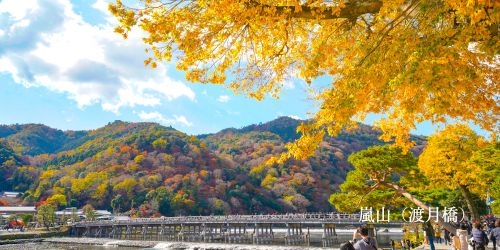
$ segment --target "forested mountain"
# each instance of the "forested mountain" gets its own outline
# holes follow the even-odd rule
[[[96,130],[84,131],[61,131],[37,124],[0,126],[0,189],[25,191],[24,203],[48,202],[61,207],[91,204],[95,207],[136,214],[141,216],[187,214],[258,213],[312,211],[328,211],[332,209],[327,199],[351,168],[347,160],[348,155],[372,145],[383,144],[378,138],[380,132],[372,130],[370,126],[360,125],[358,129],[325,139],[314,157],[303,161],[290,160],[286,164],[268,167],[261,164],[271,157],[283,151],[285,143],[298,137],[294,130],[301,121],[286,117],[281,117],[268,123],[248,126],[240,129],[225,129],[215,134],[191,136],[171,128],[152,123],[131,123],[116,121]],[[417,154],[424,142],[423,138],[415,137],[418,145]]]
[[[18,154],[29,155],[47,154],[56,153],[68,149],[76,147],[83,142],[84,137],[87,133],[84,131],[63,131],[40,124],[29,124],[21,125],[15,124],[17,125],[0,125],[0,138],[3,138],[8,141],[10,145]]]

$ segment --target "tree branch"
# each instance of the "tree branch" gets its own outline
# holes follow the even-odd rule
[[[373,14],[378,12],[382,6],[382,0],[353,0],[346,2],[344,7],[337,13],[335,13],[336,6],[313,6],[306,4],[300,6],[300,7],[291,5],[287,6],[279,6],[264,4],[256,0],[254,1],[250,1],[249,5],[252,7],[260,7],[264,9],[273,8],[280,13],[287,13],[290,18],[309,19],[319,19],[323,20],[343,18],[354,19],[364,14],[372,13]]]
[[[428,212],[429,212],[429,206],[428,206],[421,201],[416,198],[402,187],[396,184],[392,183],[384,182],[386,183],[380,183],[385,186],[393,189],[398,193],[402,195],[414,203],[414,204]],[[456,233],[456,227],[451,224],[444,221],[442,216],[438,216],[438,224],[442,226],[447,230],[452,233]]]

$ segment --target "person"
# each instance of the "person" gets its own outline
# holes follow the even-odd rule
[[[353,245],[350,241],[348,241],[340,245],[340,250],[355,250],[355,249]]]
[[[431,250],[435,250],[434,242],[434,238],[435,232],[434,234],[434,229],[430,221],[427,221],[424,225],[424,229],[426,236],[427,234],[427,239],[429,243],[430,248]]]
[[[456,233],[459,239],[460,243],[460,250],[468,250],[468,246],[467,242],[468,234],[467,225],[465,224],[461,224],[460,229],[457,229]]]
[[[491,230],[490,235],[490,240],[492,241],[493,245],[493,249],[496,250],[498,246],[500,249],[500,219],[498,219],[495,221],[494,228]]]
[[[437,228],[435,230],[434,237],[435,235],[436,242],[440,244],[441,242],[442,244],[441,231],[441,230],[439,226],[437,226]]]
[[[444,237],[445,245],[449,245],[451,242],[450,232],[448,230],[444,229],[443,228],[444,232]]]
[[[452,244],[454,250],[461,250],[460,240],[458,236],[454,234],[451,234]]]
[[[488,244],[488,238],[485,232],[482,230],[480,222],[474,222],[473,224],[473,228],[471,234],[473,241],[473,245],[475,250],[485,250],[485,248]]]
[[[362,237],[360,233],[361,229],[361,227],[358,227],[353,234],[353,237],[352,242],[355,243],[361,239],[362,239]]]
[[[391,250],[395,250],[395,243],[393,239],[390,240],[391,244]]]
[[[428,245],[429,244],[427,234],[425,230],[423,232],[423,243],[424,245]]]
[[[405,240],[406,244],[406,245],[408,249],[412,249],[412,245],[410,240],[408,239]]]
[[[377,244],[376,240],[368,235],[368,228],[364,227],[362,227],[360,231],[360,236],[361,234],[362,239],[357,241],[354,245],[354,249],[357,250],[377,250]]]

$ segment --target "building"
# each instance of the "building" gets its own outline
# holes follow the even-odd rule
[[[76,215],[78,216],[82,216],[84,215],[83,211],[74,207],[69,207],[71,208],[66,208],[63,210],[55,212],[55,213],[57,217],[67,216],[69,216],[67,217]]]
[[[33,206],[0,206],[0,214],[23,214],[36,214],[36,208]]]
[[[85,220],[85,213],[80,209],[74,208],[76,207],[72,207],[70,208],[66,208],[63,210],[55,212],[57,218],[60,219],[63,217],[70,218],[76,217],[77,215],[80,220]],[[107,220],[112,219],[112,213],[106,210],[95,210],[96,219],[99,220]]]
[[[3,191],[5,192],[0,192],[0,198],[16,198],[21,195],[23,194],[19,192],[7,191]]]
[[[5,223],[8,218],[12,215],[30,214],[35,215],[36,213],[36,208],[33,206],[0,206],[0,225]]]

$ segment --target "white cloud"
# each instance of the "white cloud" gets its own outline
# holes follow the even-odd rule
[[[231,98],[227,95],[222,95],[218,97],[217,100],[218,101],[222,103],[225,103],[229,101],[230,99]]]
[[[109,13],[108,10],[108,6],[109,2],[104,0],[98,0],[91,6],[94,8],[102,12],[102,13],[107,15]]]
[[[193,101],[195,100],[195,94],[185,83],[168,77],[167,66],[162,64],[156,69],[151,69],[144,66],[143,61],[146,57],[140,31],[132,31],[127,40],[123,40],[120,35],[113,32],[112,18],[107,18],[107,24],[95,26],[85,22],[82,17],[75,13],[69,0],[2,0],[0,4],[0,71],[11,75],[14,81],[27,87],[43,87],[56,92],[65,93],[81,107],[99,103],[103,109],[117,113],[123,107],[146,106],[157,106],[163,102],[185,97]],[[99,0],[94,3],[93,7],[103,11],[107,1]]]
[[[182,115],[174,115],[173,118],[167,118],[163,115],[160,113],[156,111],[149,112],[141,111],[138,115],[141,120],[148,121],[156,121],[160,123],[165,125],[182,124],[186,126],[192,126],[193,124],[189,121],[188,121],[186,117]]]
[[[291,115],[287,116],[289,117],[296,120],[302,120],[299,116],[295,115]]]
[[[183,124],[187,126],[191,126],[193,125],[192,122],[188,121],[186,117],[181,115],[182,116],[174,115],[174,117],[176,121],[177,122]]]

